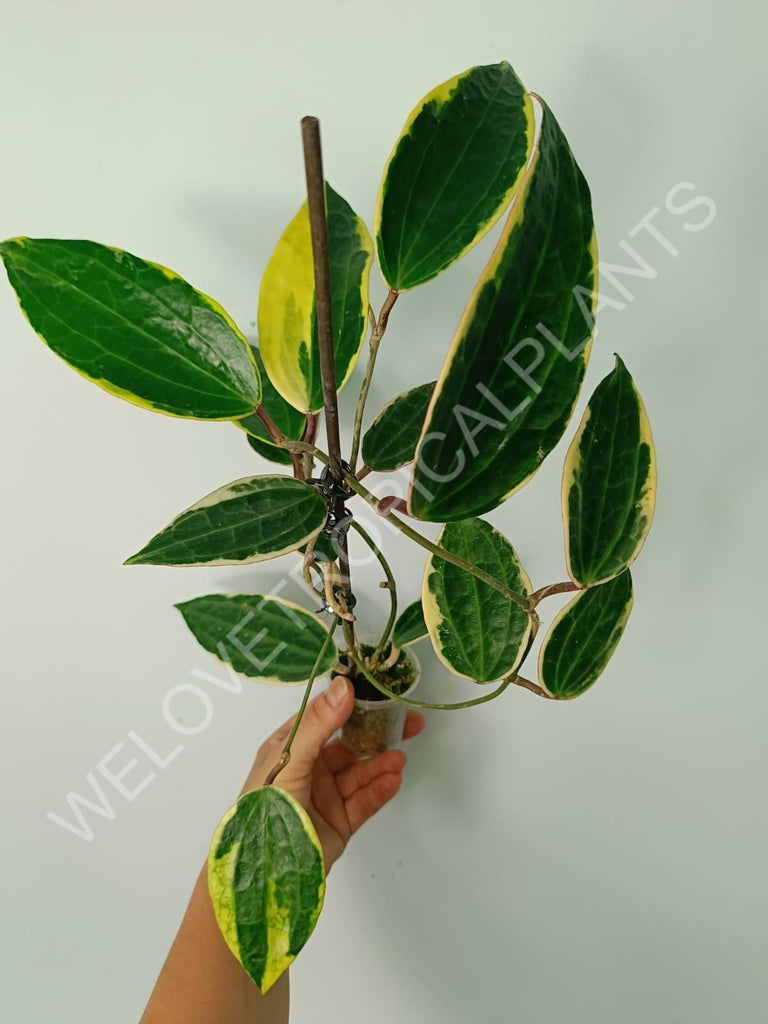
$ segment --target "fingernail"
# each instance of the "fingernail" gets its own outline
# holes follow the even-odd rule
[[[331,685],[326,692],[326,697],[329,703],[332,707],[337,708],[342,704],[346,696],[348,684],[347,678],[338,675],[333,681]]]

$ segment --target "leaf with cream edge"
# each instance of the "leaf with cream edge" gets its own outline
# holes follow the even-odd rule
[[[430,403],[412,475],[408,506],[412,515],[425,520],[443,522],[480,514],[496,507],[530,479],[563,434],[578,395],[590,348],[596,308],[597,256],[588,186],[550,109],[543,103],[543,118],[537,147],[498,243],[466,307]]]
[[[267,413],[281,433],[291,440],[302,440],[307,421],[305,416],[284,400],[274,387],[265,371],[260,353],[256,345],[250,345],[261,376],[262,388],[261,408]],[[259,454],[270,461],[284,465],[292,465],[290,453],[267,440],[271,436],[262,419],[256,413],[242,419],[235,421],[235,425],[246,432],[248,443]]]
[[[276,389],[288,403],[301,412],[318,412],[323,406],[315,309],[314,276],[308,206],[305,202],[280,239],[264,272],[261,284],[258,309],[259,347],[266,371]],[[365,225],[346,202],[326,182],[326,193],[334,349],[337,389],[341,389],[349,378],[365,337],[368,314],[368,290],[373,251],[371,238]]]
[[[402,393],[387,403],[377,415],[363,437],[362,452],[364,462],[377,472],[391,472],[413,461],[428,406],[435,385],[434,381]]]
[[[126,560],[125,564],[150,564],[180,566],[229,565],[252,563],[277,557],[302,546],[324,527],[327,515],[325,503],[317,490],[305,482],[285,476],[255,476],[240,479],[210,493],[177,517],[138,552]]]
[[[266,993],[290,965],[309,939],[321,911],[325,892],[325,876],[321,844],[307,811],[289,794],[273,785],[244,794],[222,818],[213,837],[208,858],[208,886],[216,919],[226,944],[262,993]]]
[[[402,292],[429,281],[459,259],[489,231],[511,199],[530,154],[534,135],[534,114],[530,98],[509,63],[474,67],[444,82],[425,96],[411,112],[390,156],[379,191],[375,220],[378,257],[383,277],[391,288]]]
[[[224,595],[213,594],[193,599],[176,605],[190,630],[203,648],[240,674],[264,683],[289,685],[306,683],[327,638],[327,629],[318,618],[298,605],[284,599],[256,594]],[[331,671],[338,658],[336,646],[331,639],[317,669],[317,678]]]
[[[633,592],[630,571],[626,570],[614,579],[581,592],[558,614],[544,640],[539,654],[539,677],[541,684],[550,695],[557,699],[569,699],[579,696],[592,686],[606,666],[623,634],[633,604]]]
[[[427,636],[428,632],[424,616],[421,598],[408,605],[397,618],[393,630],[392,641],[395,647],[401,648],[409,645]]]
[[[587,587],[610,580],[629,566],[637,556],[649,532],[654,512],[656,489],[656,457],[648,418],[641,398],[622,360],[616,355],[616,367],[595,389],[565,459],[562,484],[562,499],[568,572],[575,583]]]
[[[117,249],[89,241],[17,238],[0,243],[0,253],[24,314],[41,339],[76,371],[112,394],[143,407],[177,417],[226,420],[249,414],[260,402],[261,392],[259,375],[247,341],[229,315],[215,301],[198,291],[170,270]]]
[[[458,675],[481,683],[497,680],[509,674],[519,665],[530,634],[531,622],[527,613],[496,590],[473,575],[435,555],[429,555],[423,580],[422,603],[425,622],[436,654],[451,671]],[[511,544],[487,522],[474,518],[445,525],[438,539],[439,544],[492,576],[514,592],[527,596],[531,594],[531,584]]]

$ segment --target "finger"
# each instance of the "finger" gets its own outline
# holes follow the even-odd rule
[[[298,727],[291,751],[291,759],[282,776],[284,782],[305,777],[311,772],[321,750],[335,731],[344,723],[351,713],[354,703],[353,688],[348,678],[341,676],[336,676],[328,689],[310,701]]]
[[[286,740],[295,721],[296,715],[293,716],[276,729],[262,744],[262,748],[284,742]]]
[[[339,791],[344,799],[348,799],[359,789],[373,781],[378,776],[385,773],[402,773],[406,762],[406,756],[403,751],[395,750],[383,751],[371,759],[353,763],[335,775],[335,780]]]
[[[282,748],[289,734],[295,720],[295,715],[280,726],[269,736],[263,742],[258,749],[250,772],[246,779],[241,793],[249,791],[261,785],[266,774],[278,760]]]
[[[360,759],[361,755],[350,749],[340,738],[326,745],[323,749],[323,756],[330,772],[335,774],[354,762]]]
[[[426,724],[425,716],[419,712],[411,710],[407,714],[404,725],[403,736],[404,740],[417,736],[422,732]]]
[[[351,832],[355,832],[397,794],[402,782],[402,777],[400,773],[387,772],[378,776],[367,785],[355,792],[346,803],[346,810]]]

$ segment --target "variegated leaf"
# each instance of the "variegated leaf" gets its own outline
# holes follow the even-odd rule
[[[425,622],[436,654],[454,674],[479,682],[489,682],[506,676],[518,666],[530,634],[530,618],[524,610],[475,576],[436,555],[429,555],[422,586],[422,603]],[[475,518],[445,525],[437,543],[492,576],[514,592],[528,597],[532,585],[511,544],[487,522]]]
[[[383,276],[390,287],[401,292],[430,280],[461,257],[487,233],[509,203],[530,154],[534,132],[534,118],[531,100],[508,62],[472,68],[450,79],[428,93],[410,113],[389,159],[380,188],[375,219],[378,257]]]
[[[621,638],[632,607],[633,593],[630,572],[627,570],[608,582],[583,591],[570,601],[555,619],[543,642],[539,657],[539,676],[542,686],[556,699],[566,699],[577,697],[591,687],[606,666]]]
[[[239,673],[257,681],[274,684],[301,684],[307,682],[318,658],[322,656],[315,675],[321,676],[331,671],[339,655],[332,639],[328,644],[327,629],[317,617],[294,603],[281,598],[252,594],[227,595],[211,594],[176,605],[190,630],[203,648]]]
[[[600,383],[591,398],[565,460],[562,485],[562,497],[568,571],[574,581],[583,586],[592,586],[617,576],[633,562],[645,541],[652,522],[656,492],[656,456],[648,418],[641,398],[623,362],[616,355],[616,367]]]
[[[412,476],[409,504],[412,515],[431,521],[452,521],[492,510],[530,479],[560,438],[570,418],[584,374],[594,324],[597,258],[588,188],[555,118],[544,104],[539,142],[493,255],[469,300],[436,386],[423,429]]]
[[[187,566],[244,564],[270,559],[299,548],[323,529],[327,514],[325,502],[316,489],[303,481],[284,476],[255,476],[237,480],[207,495],[177,517],[125,563]]]
[[[305,202],[280,239],[264,272],[260,290],[258,312],[259,347],[266,371],[274,386],[287,402],[301,412],[318,412],[323,406],[315,307],[314,278],[308,206]],[[331,284],[332,318],[337,389],[341,389],[349,378],[365,337],[368,313],[368,287],[373,246],[367,228],[345,200],[326,184],[327,221]]]
[[[325,877],[321,844],[307,811],[289,794],[273,785],[244,794],[223,817],[212,840],[208,861],[208,886],[217,922],[227,946],[262,992],[266,993],[290,965],[309,939],[322,908],[325,890]]]
[[[112,394],[149,409],[179,417],[220,420],[232,419],[249,414],[259,403],[261,394],[259,374],[247,341],[228,314],[215,301],[195,289],[172,271],[119,250],[90,241],[17,238],[0,243],[0,253],[25,315],[42,340],[74,369]]]

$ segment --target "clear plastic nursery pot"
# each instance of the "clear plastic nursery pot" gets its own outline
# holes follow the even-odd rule
[[[342,729],[342,740],[351,750],[363,755],[370,755],[399,745],[402,739],[405,719],[408,708],[404,703],[384,696],[363,678],[355,681],[355,701],[352,713]],[[373,674],[400,696],[411,696],[420,679],[421,667],[417,658],[410,649],[402,649],[394,667],[395,671],[377,669]],[[374,644],[363,641],[362,648],[367,656],[374,651]],[[345,660],[342,653],[342,665]]]

